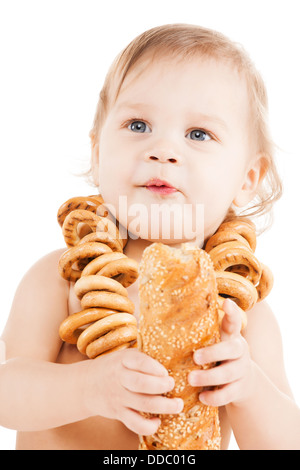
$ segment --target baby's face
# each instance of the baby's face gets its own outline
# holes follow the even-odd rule
[[[251,139],[249,121],[248,93],[244,81],[232,67],[214,60],[197,59],[187,61],[176,61],[169,59],[158,59],[152,63],[144,61],[126,76],[117,100],[111,107],[100,133],[99,144],[99,190],[106,202],[113,205],[120,223],[128,228],[133,235],[154,241],[159,240],[169,244],[192,240],[196,226],[198,240],[212,234],[222,221],[243,185],[250,156]]]

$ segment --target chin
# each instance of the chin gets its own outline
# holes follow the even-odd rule
[[[153,243],[162,243],[167,245],[171,245],[175,246],[184,243],[191,243],[195,244],[200,247],[202,247],[204,242],[204,236],[203,232],[196,234],[192,234],[189,236],[182,236],[183,232],[178,229],[172,230],[170,226],[162,227],[152,226],[150,230],[147,224],[134,228],[128,226],[128,232],[129,238],[134,239],[141,239],[146,240]]]

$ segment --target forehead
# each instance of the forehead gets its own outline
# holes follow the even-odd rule
[[[141,58],[127,74],[122,84],[115,103],[119,108],[130,103],[136,103],[148,105],[161,101],[172,109],[184,102],[187,107],[194,108],[200,108],[205,113],[213,110],[223,114],[234,113],[239,119],[243,117],[247,118],[249,110],[249,100],[246,81],[242,73],[230,62],[209,57],[194,57],[187,59],[180,59],[172,57],[156,57]]]

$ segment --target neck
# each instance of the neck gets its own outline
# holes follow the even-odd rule
[[[133,259],[139,263],[140,263],[144,249],[146,249],[150,244],[151,246],[152,242],[148,240],[144,240],[139,238],[135,239],[129,238],[129,239],[125,247],[124,252],[128,257]]]
[[[124,250],[124,252],[128,257],[133,259],[139,263],[140,263],[142,256],[144,250],[153,243],[153,241],[142,239],[141,238],[135,239],[129,238]],[[165,243],[169,245],[173,248],[180,248],[182,242],[183,244],[184,242],[185,241],[181,241],[178,243],[167,243],[164,241],[161,243]],[[192,240],[188,242],[192,243]]]

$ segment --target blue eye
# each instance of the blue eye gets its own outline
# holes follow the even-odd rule
[[[150,130],[146,123],[142,121],[138,120],[137,121],[133,121],[128,125],[128,129],[129,129],[134,132],[141,133],[150,132]]]
[[[198,129],[195,129],[188,133],[187,136],[188,137],[192,140],[198,141],[202,141],[211,140],[211,139],[210,135],[206,132],[202,130]]]

